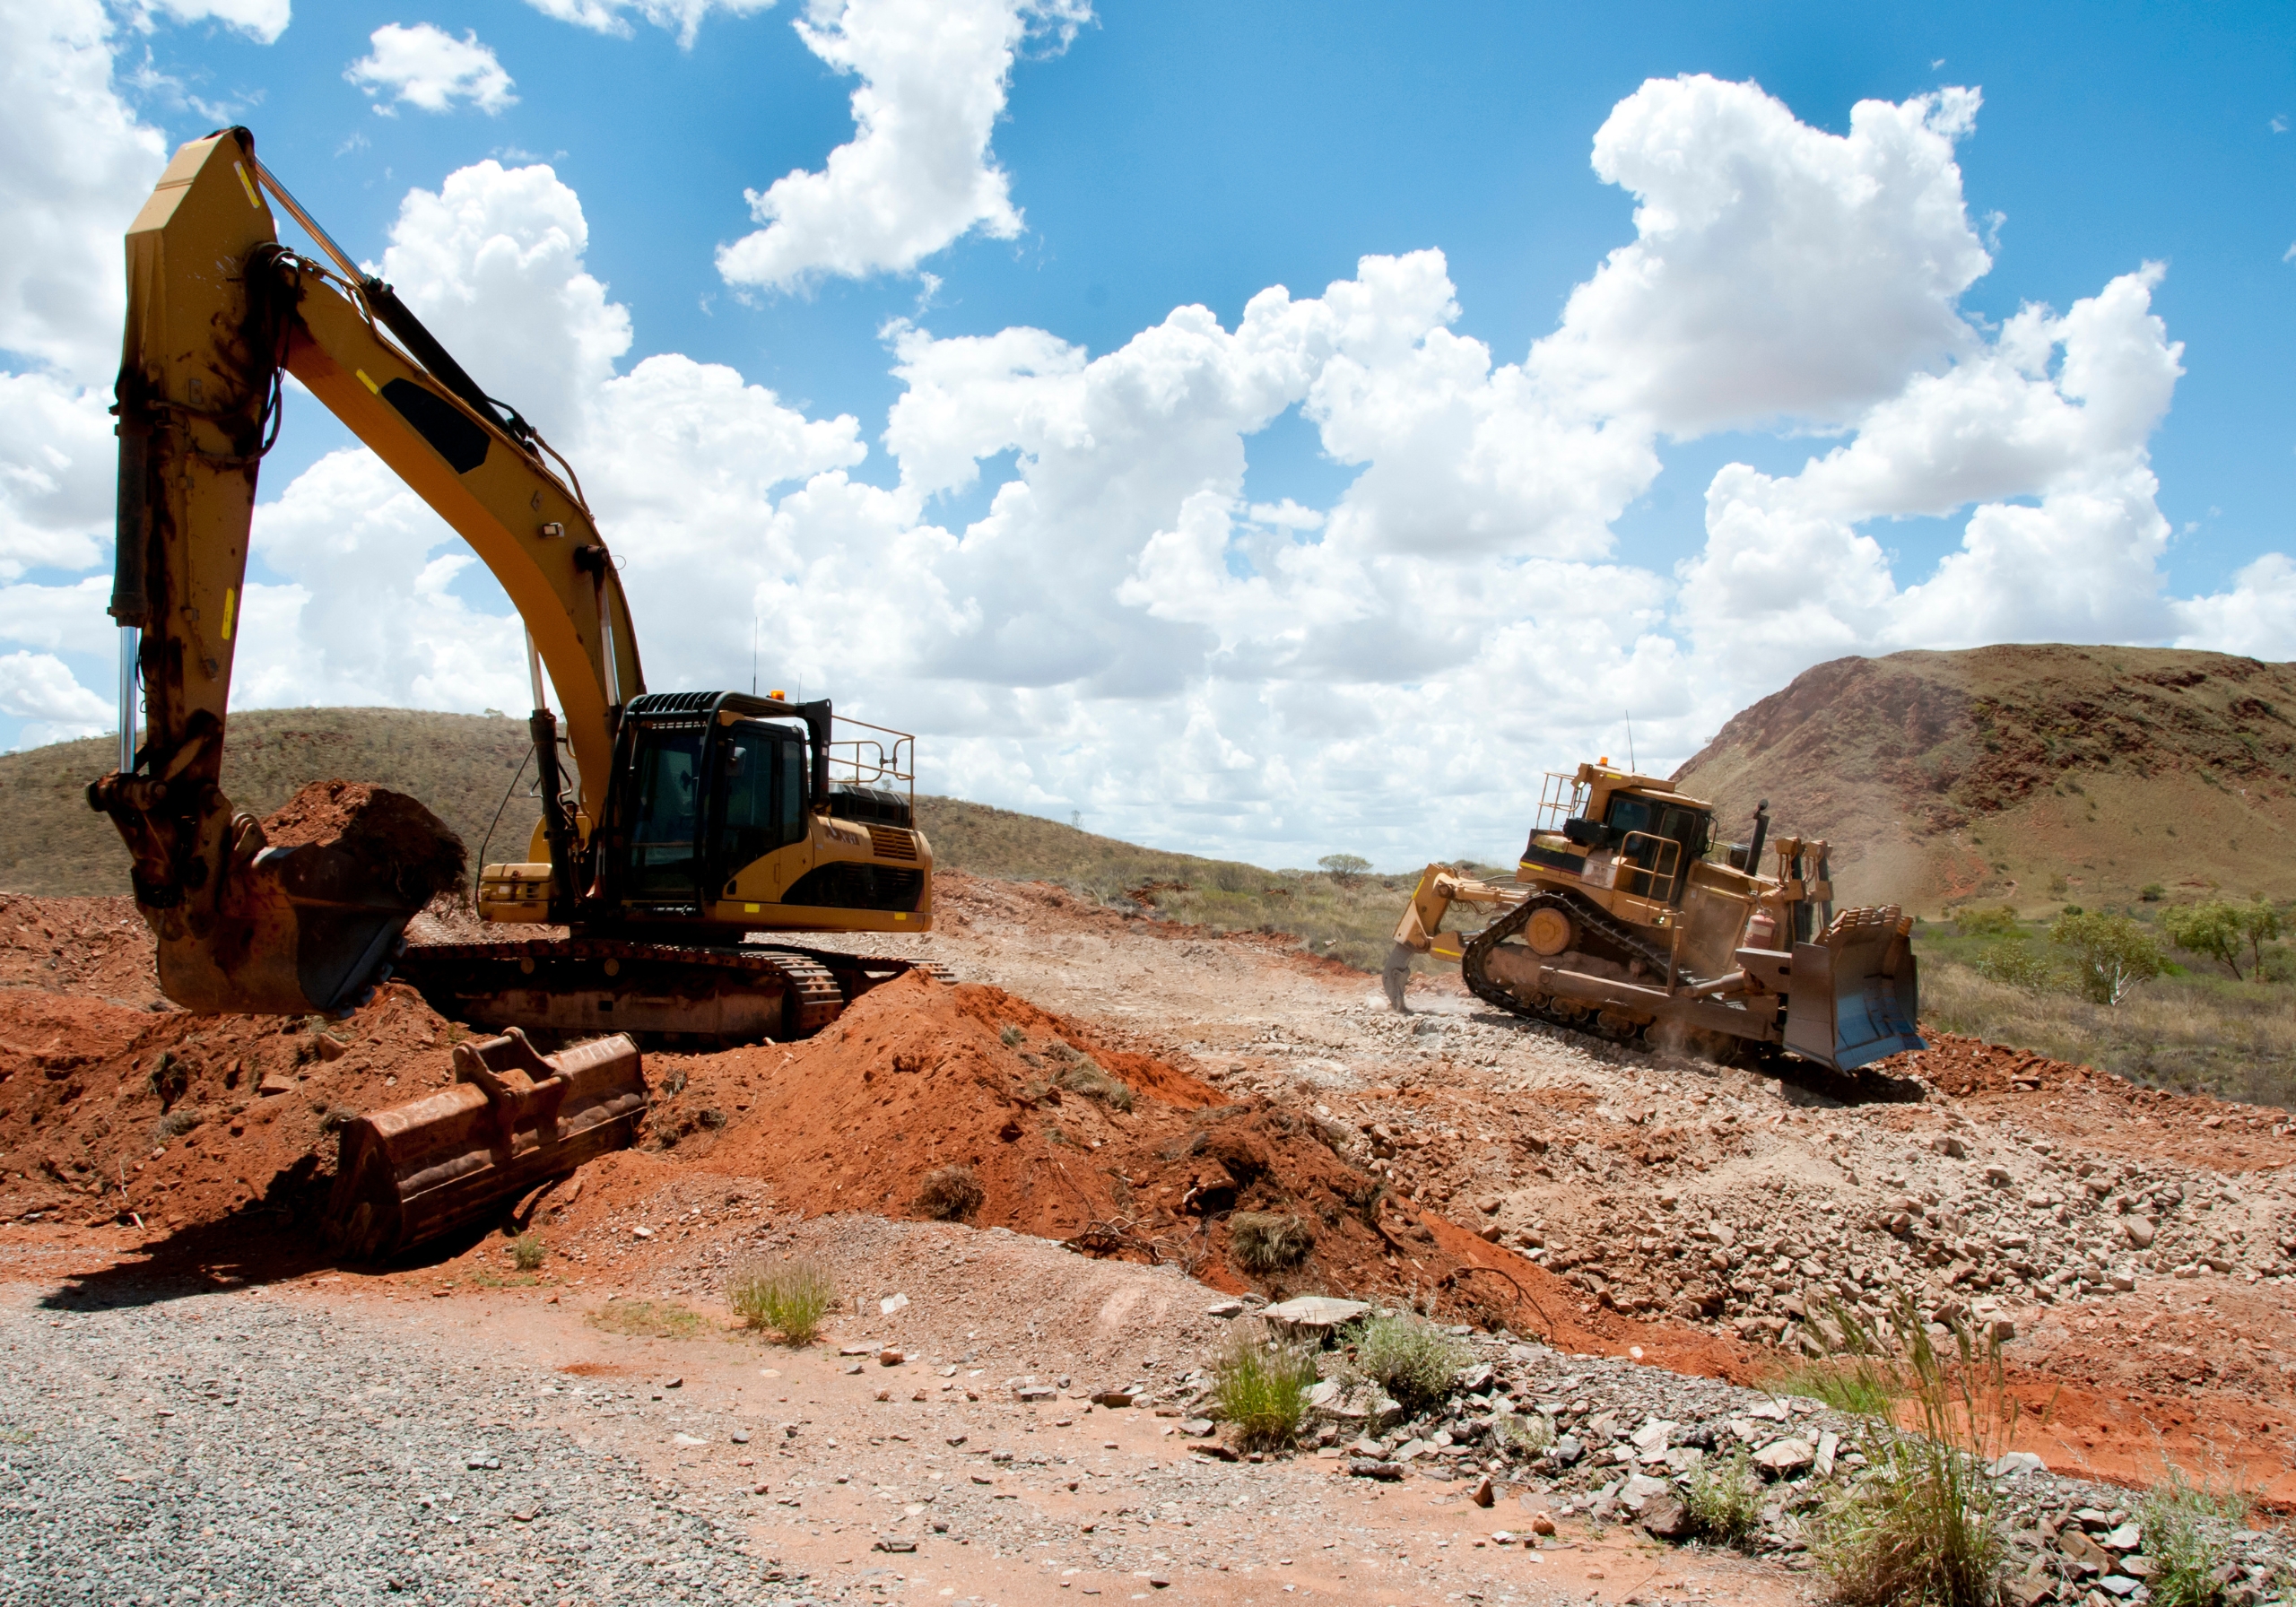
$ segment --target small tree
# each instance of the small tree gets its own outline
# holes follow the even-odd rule
[[[2262,943],[2282,936],[2282,916],[2269,903],[2259,899],[2247,905],[2214,900],[2165,912],[2161,924],[2176,946],[2223,964],[2238,980],[2242,978],[2241,960],[2244,951],[2250,960],[2252,976],[2262,976]]]
[[[2093,1002],[2116,1006],[2135,983],[2160,975],[2167,964],[2156,942],[2142,925],[2126,916],[2100,912],[2066,913],[2056,921],[2049,931],[2052,942],[2073,951],[2080,990]]]
[[[1318,861],[1318,865],[1335,881],[1344,885],[1351,884],[1371,869],[1369,860],[1352,854],[1340,853],[1324,856]]]

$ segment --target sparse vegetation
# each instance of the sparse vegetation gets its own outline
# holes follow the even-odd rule
[[[2161,925],[2171,942],[2182,949],[2223,965],[2236,980],[2265,980],[2266,965],[2265,943],[2278,940],[2283,933],[2281,914],[2268,902],[2258,899],[2243,905],[2216,899],[2163,912]],[[2249,967],[2245,977],[2241,968],[2244,959]]]
[[[2020,1412],[2007,1387],[1997,1341],[1979,1346],[1962,1327],[1952,1328],[1951,1349],[1940,1350],[1909,1294],[1893,1312],[1892,1326],[1901,1342],[1895,1367],[1914,1410],[1910,1425],[1889,1416],[1875,1419],[1866,1445],[1870,1465],[1828,1500],[1820,1523],[1816,1556],[1833,1578],[1837,1599],[1856,1607],[1893,1607],[1910,1602],[1945,1607],[1995,1607],[2005,1547],[1999,1509],[2003,1498],[1986,1465],[2007,1448]]]
[[[674,1301],[613,1299],[587,1314],[587,1321],[595,1327],[635,1337],[665,1338],[690,1338],[704,1333],[708,1325],[704,1316]]]
[[[926,1175],[914,1201],[915,1207],[933,1220],[961,1220],[971,1215],[985,1200],[985,1191],[973,1168],[961,1162],[936,1168]]]
[[[2134,985],[2161,975],[2167,963],[2156,938],[2131,917],[2083,910],[2076,907],[2067,908],[2050,927],[2050,942],[2070,952],[2076,986],[2093,1003],[2118,1005]]]
[[[1052,1079],[1061,1088],[1097,1100],[1120,1111],[1130,1112],[1135,1107],[1135,1093],[1128,1085],[1105,1073],[1093,1060],[1065,1041],[1055,1040],[1051,1052],[1057,1064]]]
[[[1263,1451],[1281,1448],[1293,1442],[1306,1413],[1305,1392],[1318,1378],[1314,1353],[1304,1348],[1255,1342],[1239,1335],[1217,1367],[1213,1394],[1237,1449]]]
[[[1355,1368],[1376,1383],[1407,1411],[1420,1411],[1446,1398],[1455,1386],[1457,1371],[1474,1359],[1472,1351],[1426,1322],[1408,1315],[1370,1318],[1359,1328],[1354,1338]]]
[[[1306,1259],[1312,1250],[1316,1238],[1310,1225],[1296,1215],[1253,1212],[1236,1212],[1229,1217],[1230,1252],[1237,1265],[1248,1272],[1264,1274],[1289,1270]]]
[[[1692,1469],[1685,1485],[1684,1504],[1695,1533],[1702,1539],[1726,1545],[1742,1545],[1757,1533],[1762,1499],[1761,1483],[1753,1469],[1750,1455],[1742,1446],[1726,1456],[1707,1459]]]
[[[1796,1365],[1768,1379],[1763,1385],[1777,1395],[1812,1398],[1847,1414],[1887,1419],[1904,1393],[1902,1385],[1886,1363],[1873,1356],[1843,1356]]]
[[[1494,1420],[1492,1432],[1496,1441],[1503,1449],[1527,1457],[1536,1457],[1550,1449],[1554,1442],[1555,1435],[1552,1420],[1541,1413],[1501,1412]]]
[[[818,1335],[822,1324],[835,1299],[834,1286],[824,1270],[810,1260],[770,1264],[752,1260],[737,1265],[728,1281],[728,1300],[750,1329],[772,1333],[785,1344],[795,1347],[808,1344]]]
[[[2137,1511],[2146,1554],[2155,1568],[2146,1583],[2152,1600],[2161,1607],[2219,1607],[2229,1599],[2224,1580],[2219,1577],[2231,1555],[2230,1534],[2248,1524],[2250,1504],[2234,1490],[2194,1484],[2181,1470],[2170,1465],[2165,1477],[2147,1493]]]
[[[1927,923],[1916,930],[1922,967],[1922,1020],[1933,1029],[1962,1033],[2112,1072],[2144,1085],[2281,1106],[2296,1102],[2296,990],[2287,943],[2268,943],[2262,950],[2264,985],[2235,980],[2221,967],[2202,961],[2168,965],[2160,975],[2128,988],[2118,1006],[2095,1003],[2077,989],[2038,924],[1965,935],[1959,917],[1948,926]],[[2143,925],[2155,918],[2154,908],[2137,905]],[[2173,906],[2157,912],[2162,927]]]
[[[526,1233],[515,1239],[510,1247],[514,1265],[522,1273],[533,1273],[540,1269],[548,1255],[547,1247],[540,1238],[532,1233]]]

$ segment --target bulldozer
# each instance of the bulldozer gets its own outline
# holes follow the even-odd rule
[[[1469,876],[1441,864],[1426,867],[1397,925],[1382,979],[1391,1005],[1403,1012],[1411,962],[1417,953],[1458,962],[1464,983],[1479,999],[1520,1017],[1607,1038],[1778,1067],[1782,1058],[1847,1075],[1899,1051],[1919,1049],[1918,973],[1909,916],[1896,905],[1834,910],[1829,845],[1821,839],[1770,835],[1769,801],[1761,802],[1746,842],[1716,841],[1713,804],[1679,792],[1671,781],[1615,768],[1607,758],[1545,775],[1536,814],[1512,883]],[[1443,922],[1457,908],[1483,916],[1479,930],[1443,932]]]
[[[915,821],[915,738],[774,692],[648,691],[620,569],[570,467],[518,411],[484,391],[387,282],[361,269],[257,159],[253,134],[232,126],[181,146],[126,232],[127,310],[117,389],[117,532],[111,612],[120,632],[118,765],[86,792],[127,843],[135,904],[155,935],[161,991],[190,1011],[343,1017],[396,975],[448,1017],[500,1035],[454,1056],[457,1093],[369,1116],[345,1127],[334,1236],[366,1254],[402,1249],[632,1138],[647,1104],[639,1046],[800,1038],[820,1030],[865,990],[925,963],[794,944],[797,933],[919,934],[930,931],[932,849]],[[409,920],[465,867],[459,840],[416,802],[375,788],[351,832],[276,844],[220,786],[251,520],[261,464],[278,439],[287,376],[304,386],[472,546],[522,617],[534,708],[528,725],[542,813],[522,857],[480,867],[474,913],[525,940],[408,945]],[[299,224],[316,256],[281,244],[279,213]]]

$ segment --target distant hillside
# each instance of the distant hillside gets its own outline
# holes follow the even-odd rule
[[[1757,798],[1769,797],[1777,830],[1828,838],[1842,899],[1902,902],[1928,915],[1961,900],[2009,901],[2029,910],[2057,902],[2124,904],[2151,882],[2187,896],[2215,884],[2236,895],[2296,896],[2296,665],[2204,652],[2046,645],[1844,658],[1817,666],[1736,717],[1674,777],[1685,790],[1720,804],[1720,830],[1743,840]]]
[[[375,782],[415,795],[454,827],[475,858],[499,805],[502,812],[486,853],[492,860],[520,856],[538,816],[529,771],[504,804],[504,793],[530,749],[524,720],[370,708],[247,711],[232,716],[222,784],[236,804],[265,815],[310,780],[335,777]],[[1141,847],[1039,818],[952,799],[920,796],[919,821],[943,865],[1000,878],[1051,879],[1104,896],[1156,882],[1255,894],[1274,876],[1257,867]],[[108,737],[62,743],[0,757],[0,890],[45,895],[116,893],[127,888],[126,855],[110,821],[86,808],[83,788],[113,766],[113,742]]]

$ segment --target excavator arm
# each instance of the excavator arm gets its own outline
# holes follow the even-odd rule
[[[194,1009],[273,1012],[338,1012],[358,1003],[386,969],[420,893],[370,864],[315,847],[272,848],[252,817],[236,813],[219,784],[258,469],[278,430],[284,374],[300,381],[469,543],[505,589],[526,627],[555,908],[570,909],[579,897],[580,837],[604,812],[620,710],[645,687],[622,586],[575,478],[519,414],[488,398],[394,294],[345,256],[256,160],[252,135],[235,126],[180,148],[127,234],[128,307],[116,411],[120,445],[114,615],[122,636],[119,769],[90,786],[90,804],[113,819],[130,848],[138,907],[157,934],[162,988]],[[544,694],[544,669],[562,706],[578,779],[570,796],[558,774],[558,726]],[[279,244],[274,206],[293,216],[329,260],[309,259]]]

